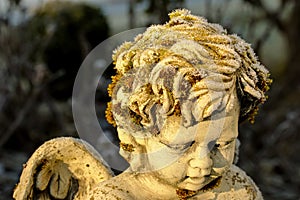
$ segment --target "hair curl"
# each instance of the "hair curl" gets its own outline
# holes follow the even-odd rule
[[[108,92],[112,99],[108,104],[106,115],[109,122],[131,132],[142,132],[146,130],[152,134],[158,133],[164,121],[166,116],[173,114],[180,115],[184,118],[183,122],[196,122],[212,115],[215,110],[229,110],[233,91],[237,93],[240,103],[240,122],[248,118],[250,122],[254,122],[254,117],[257,112],[259,105],[266,101],[265,93],[269,88],[271,81],[268,70],[260,64],[250,45],[236,35],[230,35],[220,25],[209,23],[204,18],[192,15],[188,10],[182,9],[169,13],[170,21],[163,25],[150,26],[143,34],[137,36],[133,42],[127,42],[120,46],[113,54],[113,58],[117,72],[108,88]]]

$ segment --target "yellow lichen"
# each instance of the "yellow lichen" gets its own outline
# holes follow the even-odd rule
[[[116,123],[113,117],[112,108],[111,109],[112,105],[112,102],[108,102],[107,105],[107,107],[105,112],[105,116],[108,122],[109,123],[115,127],[116,127]]]
[[[193,195],[197,194],[197,191],[193,191],[185,189],[178,189],[177,188],[176,193],[180,200],[185,200],[190,197],[195,196]]]
[[[133,152],[134,150],[134,146],[131,144],[129,144],[121,142],[119,143],[120,147],[121,148],[125,151],[129,152]]]

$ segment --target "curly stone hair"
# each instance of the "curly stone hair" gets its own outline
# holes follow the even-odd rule
[[[237,93],[240,104],[240,122],[248,118],[250,122],[254,122],[254,117],[257,112],[259,105],[266,101],[265,93],[269,88],[271,81],[268,70],[260,64],[250,45],[236,35],[230,35],[220,25],[209,23],[204,18],[192,15],[189,10],[181,9],[169,13],[170,21],[163,25],[150,26],[143,34],[137,36],[133,42],[127,42],[121,45],[113,54],[113,58],[117,72],[108,88],[108,92],[112,99],[108,104],[106,115],[108,122],[119,127],[123,128],[129,132],[140,132],[147,131],[152,134],[158,133],[166,117],[173,114],[182,116],[184,125],[189,126],[211,116],[214,112],[227,111],[231,109],[232,105],[233,92]]]

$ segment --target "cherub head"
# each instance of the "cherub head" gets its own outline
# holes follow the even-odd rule
[[[116,125],[121,142],[121,148],[120,152],[129,162],[133,171],[150,172],[166,183],[184,189],[196,191],[222,175],[232,165],[238,131],[238,123],[246,119],[253,121],[259,104],[263,103],[266,99],[265,93],[268,89],[270,82],[268,71],[260,64],[250,46],[236,35],[230,35],[219,25],[209,23],[203,18],[191,15],[188,10],[176,10],[170,14],[170,21],[164,25],[159,25],[148,28],[146,32],[136,37],[134,42],[126,42],[116,50],[113,57],[117,74],[113,77],[113,81],[109,88],[109,92],[112,98],[109,104],[106,115],[109,122]]]

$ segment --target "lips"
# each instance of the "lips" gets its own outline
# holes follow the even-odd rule
[[[193,183],[191,184],[196,184],[196,185],[204,183],[206,178],[204,177],[189,177],[185,180],[188,182]]]
[[[196,191],[206,187],[206,185],[208,185],[216,179],[219,177],[215,175],[210,174],[212,175],[207,176],[195,177],[187,176],[184,181],[181,182],[178,186],[179,188],[186,189],[194,191]]]
[[[210,178],[206,177],[203,177],[204,176],[200,177],[186,177],[186,179],[182,181],[182,182],[178,184],[178,187],[182,189],[188,189],[186,190],[196,191],[200,189],[204,186],[209,182],[208,179]]]

